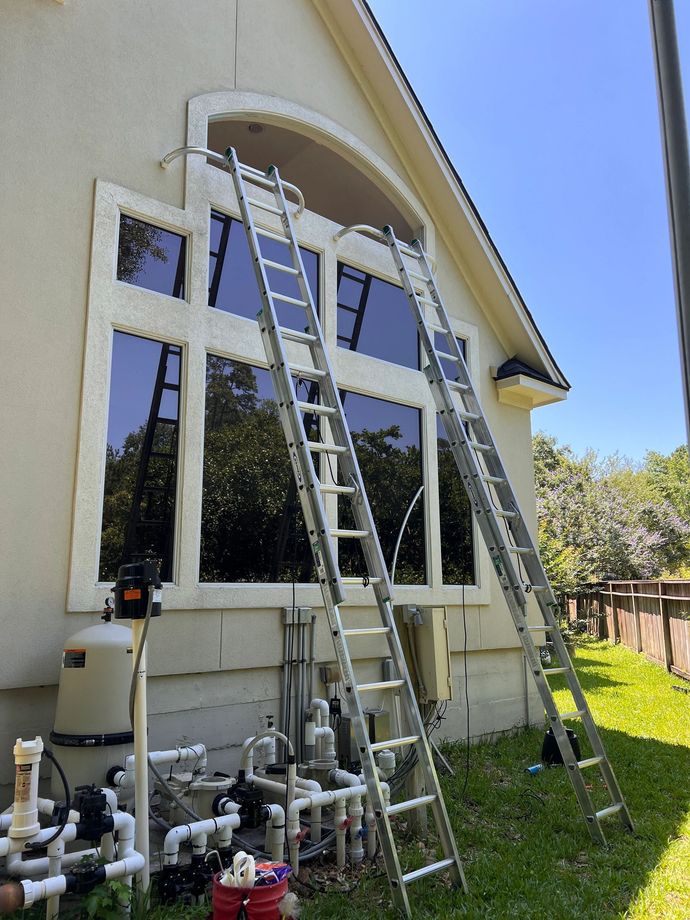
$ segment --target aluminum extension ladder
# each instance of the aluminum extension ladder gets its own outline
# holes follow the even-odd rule
[[[558,606],[535,545],[520,512],[517,501],[472,383],[468,368],[451,326],[427,255],[417,239],[408,246],[398,241],[391,227],[385,227],[382,236],[389,247],[418,327],[428,364],[424,369],[462,480],[497,575],[564,762],[591,835],[596,842],[605,843],[601,820],[617,813],[622,824],[632,831],[633,823],[560,632],[554,611]],[[595,756],[578,761],[567,735],[564,721],[580,719]],[[582,771],[595,766],[599,768],[610,799],[610,805],[596,811]],[[576,706],[575,711],[559,713],[547,678],[563,673]],[[561,667],[544,667],[532,637],[533,632],[550,634],[560,661]],[[527,597],[533,591],[544,621],[542,625],[527,626]],[[448,379],[443,362],[455,368],[454,379]],[[445,342],[442,351],[436,347],[436,335]]]
[[[464,875],[396,628],[390,599],[391,587],[351,438],[285,198],[285,189],[296,190],[282,181],[276,168],[271,167],[264,173],[240,163],[232,147],[226,153],[232,175],[263,304],[258,320],[307,529],[366,781],[367,793],[376,817],[377,828],[395,907],[411,917],[407,888],[410,883],[434,873],[447,873],[454,884],[466,890]],[[421,807],[431,808],[444,857],[433,864],[404,873],[401,866],[390,817]],[[366,627],[345,625],[346,611],[341,610],[346,584],[362,584],[362,579],[341,577],[337,561],[336,540],[358,540],[363,550],[367,580],[374,593],[381,621]],[[425,795],[407,801],[386,806],[374,756],[383,749],[408,750],[414,746],[425,784]],[[374,743],[369,739],[361,698],[363,694],[397,690],[408,735]],[[355,674],[348,642],[385,638],[395,671],[393,679],[360,683]],[[331,529],[322,498],[325,493],[348,496],[357,529]],[[341,483],[319,481],[310,452],[314,451],[337,457]],[[280,326],[275,303],[287,303],[305,310],[304,332]],[[316,414],[330,428],[330,438],[308,441],[301,414]],[[291,258],[291,267],[264,257],[261,246],[262,238],[285,244]],[[301,295],[299,299],[274,290],[269,283],[269,274],[283,273],[296,279]],[[293,378],[319,384],[318,402],[300,401]],[[310,364],[304,365],[289,361],[286,342],[298,343],[309,350]],[[275,206],[249,192],[247,185],[274,193]],[[277,216],[282,230],[270,229]]]

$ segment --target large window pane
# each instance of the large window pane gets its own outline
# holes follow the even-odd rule
[[[417,328],[406,296],[403,289],[342,263],[338,263],[338,288],[337,337],[339,346],[410,368],[419,369],[419,352]]]
[[[442,560],[442,580],[444,584],[451,585],[474,584],[475,580],[472,528],[472,516],[466,492],[439,415],[437,413],[437,435],[441,550]]]
[[[341,392],[345,410],[386,564],[390,572],[397,538],[407,509],[423,482],[421,442],[421,411],[415,408],[349,392]],[[426,584],[426,572],[424,525],[424,497],[422,492],[416,503],[403,532],[396,564],[395,584]],[[366,571],[359,541],[339,540],[339,561],[342,575],[359,576]],[[339,496],[338,527],[353,528],[354,522],[349,500]]]
[[[240,221],[216,211],[211,211],[211,222],[209,264],[209,306],[255,320],[262,306],[261,299],[247,242],[244,228]],[[302,299],[295,277],[279,270],[269,268],[267,272],[269,284],[272,290],[294,298]],[[303,308],[275,301],[280,323],[286,327],[302,330],[305,326],[305,313]],[[318,311],[319,286],[318,281],[318,255],[300,246],[301,254],[312,296]],[[261,245],[263,257],[280,264],[292,266],[287,245],[262,237]]]
[[[238,361],[208,355],[206,377],[203,499],[202,507],[200,581],[216,583],[310,581],[312,577],[312,556],[295,487],[286,443],[280,423],[269,372]],[[313,416],[304,420],[310,437],[318,440],[318,427]],[[308,395],[300,390],[299,399],[317,402],[319,394],[315,391]]]
[[[119,332],[114,332],[105,471],[105,488],[102,523],[99,580],[105,581],[115,579],[120,564],[148,559],[156,564],[163,580],[171,580],[177,473],[181,347]]]
[[[118,244],[117,279],[154,291],[178,298],[184,298],[186,247],[186,237],[161,228],[121,213]]]

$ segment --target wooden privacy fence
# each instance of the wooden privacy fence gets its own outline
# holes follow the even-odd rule
[[[629,581],[605,582],[593,586],[590,592],[566,598],[569,622],[587,621],[587,632],[600,638],[607,638],[614,643],[619,642],[663,665],[670,671],[690,680],[690,580],[678,580],[654,581]]]

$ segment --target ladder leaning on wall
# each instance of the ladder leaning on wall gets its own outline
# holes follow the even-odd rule
[[[407,888],[413,881],[442,872],[457,886],[466,888],[461,863],[394,621],[391,600],[391,586],[347,423],[288,209],[284,191],[297,192],[295,187],[283,182],[274,166],[265,173],[240,163],[232,147],[226,153],[263,303],[258,320],[316,569],[360,755],[369,799],[374,812],[394,905],[411,917]],[[403,872],[391,817],[417,808],[431,809],[444,857],[428,866]],[[424,780],[425,794],[405,802],[387,803],[374,755],[383,749],[406,750],[415,749]],[[347,584],[362,585],[362,578],[343,578],[338,567],[336,544],[338,540],[355,540],[361,545],[366,571],[364,582],[373,592],[380,619],[364,627],[355,616],[357,608],[342,608]],[[361,701],[363,695],[398,691],[407,735],[371,743]],[[395,674],[388,680],[364,681],[356,675],[349,645],[364,640],[384,641],[388,651],[379,657],[382,669],[384,659],[392,659]],[[348,497],[355,523],[355,529],[331,529],[322,496],[329,494]],[[277,308],[282,303],[304,310],[304,332],[279,325]],[[316,472],[311,452],[323,453],[337,461],[336,481],[321,481]],[[268,239],[284,245],[290,261],[281,262],[264,257],[261,242]],[[316,441],[307,439],[303,417],[314,413],[329,434],[325,439],[321,430]],[[301,401],[295,381],[319,385],[316,401]],[[299,298],[279,291],[280,276],[297,281]],[[309,364],[298,364],[290,356],[298,345],[309,350]],[[259,189],[272,193],[276,204],[269,203]]]
[[[388,244],[414,316],[428,362],[424,370],[460,475],[502,589],[562,757],[592,838],[598,843],[605,843],[601,820],[616,814],[625,828],[633,830],[632,821],[563,639],[554,613],[558,606],[533,540],[520,511],[517,500],[478,399],[465,360],[439,292],[429,258],[418,239],[407,245],[398,241],[391,226],[380,231],[362,226],[351,229],[367,232]],[[579,760],[568,737],[564,721],[580,720],[594,755]],[[559,712],[548,678],[562,673],[575,703],[575,711]],[[598,766],[610,803],[597,811],[583,772]],[[559,667],[544,667],[531,634],[549,634],[559,658]],[[534,593],[543,621],[538,625],[527,625],[527,594]],[[452,367],[450,380],[443,365]],[[439,348],[436,344],[437,335],[444,344]]]

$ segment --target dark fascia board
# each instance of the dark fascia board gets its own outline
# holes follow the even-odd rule
[[[360,0],[389,54],[391,59],[435,142],[471,209],[489,245],[503,269],[517,300],[523,309],[528,321],[560,375],[563,383],[551,380],[549,382],[568,390],[572,387],[561,369],[536,323],[515,281],[488,230],[486,225],[452,161],[444,147],[429,117],[424,109],[367,0]]]

